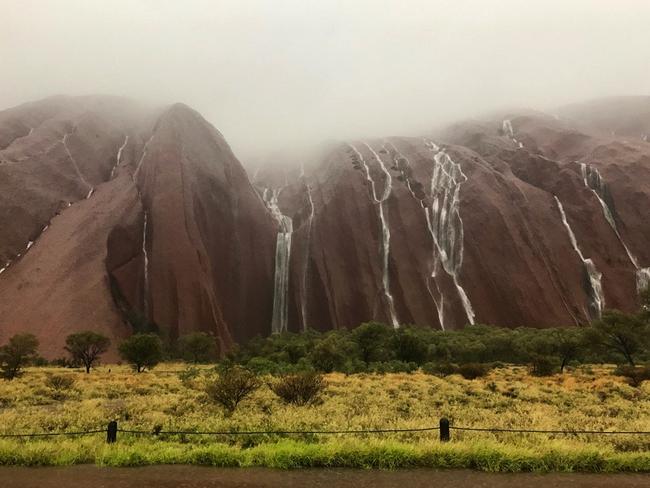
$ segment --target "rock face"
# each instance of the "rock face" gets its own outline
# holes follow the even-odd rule
[[[155,329],[171,340],[183,333],[200,330],[214,334],[222,350],[265,331],[272,311],[273,247],[276,232],[273,220],[222,136],[196,112],[180,104],[161,110],[149,110],[123,100],[92,98],[56,98],[0,112],[1,151],[0,156],[0,295],[0,343],[16,332],[31,331],[41,339],[41,352],[50,358],[61,354],[66,335],[79,330],[96,329],[116,342],[137,330]]]
[[[533,112],[507,114],[487,120],[460,123],[428,138],[389,137],[381,140],[351,141],[332,148],[309,172],[295,170],[282,179],[273,174],[258,174],[254,183],[261,191],[275,192],[280,214],[293,221],[290,254],[287,327],[291,330],[351,327],[371,319],[399,325],[412,323],[449,329],[479,322],[511,327],[524,326],[541,327],[583,324],[599,317],[604,308],[637,309],[637,291],[650,283],[650,146],[647,133],[650,122],[650,98],[604,100],[565,108],[561,118]]]
[[[529,111],[458,124],[425,138],[393,137],[328,145],[321,156],[258,170],[251,181],[219,132],[184,104],[154,110],[122,99],[103,97],[57,97],[0,112],[0,343],[18,331],[38,334],[45,357],[61,356],[66,334],[93,328],[118,341],[136,331],[154,329],[170,340],[196,329],[212,333],[223,351],[256,335],[275,332],[352,327],[369,320],[452,329],[471,323],[539,327],[584,324],[598,317],[604,308],[636,309],[638,290],[650,283],[650,98],[612,99],[567,107],[556,117]]]

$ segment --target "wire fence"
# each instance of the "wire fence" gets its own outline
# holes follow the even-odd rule
[[[73,431],[30,433],[16,433],[0,434],[0,438],[30,438],[64,436],[83,436],[103,433],[107,435],[107,443],[116,443],[118,432],[125,434],[154,436],[175,435],[224,436],[283,435],[358,435],[398,433],[421,433],[439,431],[440,441],[447,441],[451,440],[451,431],[457,431],[497,433],[538,434],[567,435],[571,436],[582,435],[650,435],[650,431],[607,431],[585,430],[558,430],[526,429],[491,427],[467,427],[451,425],[448,419],[442,418],[437,426],[414,428],[353,429],[327,430],[253,430],[249,431],[229,430],[215,431],[171,430],[166,431],[157,429],[148,430],[128,429],[119,429],[116,421],[109,422],[107,428],[82,431]]]

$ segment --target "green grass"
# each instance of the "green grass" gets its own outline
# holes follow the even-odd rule
[[[381,469],[415,468],[464,469],[498,472],[650,472],[650,456],[646,453],[621,453],[584,446],[573,446],[557,442],[546,443],[538,448],[505,445],[494,441],[460,442],[441,443],[437,442],[409,443],[375,440],[365,441],[348,439],[340,441],[314,444],[288,440],[246,448],[218,443],[203,445],[161,441],[138,440],[109,445],[97,439],[86,439],[78,441],[69,440],[58,442],[36,441],[24,442],[0,440],[0,465],[43,466],[60,466],[93,463],[101,466],[126,467],[162,464],[187,464],[220,467],[265,467],[283,469],[334,467],[344,468]]]
[[[461,426],[571,430],[576,429],[650,431],[650,381],[634,389],[612,373],[613,367],[595,366],[574,370],[567,374],[541,378],[529,376],[525,368],[511,367],[495,370],[484,378],[468,381],[457,375],[442,378],[421,374],[391,374],[327,375],[328,387],[319,404],[301,407],[284,404],[265,386],[228,416],[203,393],[211,373],[190,377],[179,374],[186,366],[165,364],[155,371],[138,375],[121,366],[104,367],[88,375],[75,371],[52,368],[32,368],[20,380],[0,382],[0,434],[104,429],[109,420],[117,420],[121,428],[151,431],[156,426],[166,430],[319,430],[395,428],[417,428],[436,425],[442,416]],[[611,436],[486,433],[452,431],[452,443],[439,443],[436,432],[402,433],[374,435],[311,435],[201,436],[183,435],[139,436],[120,433],[116,445],[107,445],[103,433],[81,438],[63,437],[28,439],[0,438],[0,465],[65,465],[91,463],[107,466],[134,466],[177,463],[220,466],[259,466],[287,469],[305,467],[345,467],[390,469],[416,467],[465,468],[489,471],[511,471],[650,472],[650,436]],[[75,377],[74,387],[56,392],[43,385],[48,372]]]

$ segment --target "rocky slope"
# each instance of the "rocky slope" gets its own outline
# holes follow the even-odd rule
[[[379,140],[351,141],[332,148],[309,172],[292,171],[285,179],[263,171],[253,182],[262,191],[276,193],[280,215],[292,220],[290,278],[284,289],[288,318],[277,329],[351,327],[370,318],[397,325],[414,323],[452,329],[476,322],[502,325],[544,327],[587,323],[601,315],[603,308],[636,309],[638,289],[648,285],[650,274],[650,148],[647,135],[650,122],[650,98],[604,100],[565,108],[561,118],[528,111],[503,114],[485,120],[462,122],[428,138],[391,137]]]
[[[34,331],[42,340],[41,352],[50,357],[61,354],[66,334],[91,328],[103,332],[116,342],[136,330],[156,329],[170,340],[188,331],[201,330],[213,333],[223,349],[265,331],[272,304],[274,223],[222,136],[196,112],[180,104],[161,110],[145,109],[127,101],[104,98],[56,98],[0,112],[1,153],[0,157],[0,264],[0,342],[18,331]]]
[[[0,342],[20,330],[38,334],[46,357],[60,356],[66,334],[92,327],[117,341],[136,330],[155,329],[171,340],[194,329],[213,333],[222,350],[256,335],[287,330],[348,328],[372,319],[398,326],[411,323],[449,329],[479,322],[514,327],[584,324],[598,317],[605,307],[632,310],[637,306],[637,290],[650,280],[650,142],[650,98],[611,99],[566,107],[556,117],[525,110],[457,124],[429,137],[400,137],[329,144],[318,156],[255,171],[251,182],[219,132],[194,111],[180,104],[157,110],[109,97],[57,97],[0,112]]]

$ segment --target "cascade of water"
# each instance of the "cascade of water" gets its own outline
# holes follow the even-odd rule
[[[584,256],[579,246],[575,235],[568,221],[562,204],[558,197],[554,196],[558,208],[560,212],[563,224],[566,229],[573,248],[583,263],[584,268],[588,276],[589,280],[590,318],[600,318],[603,309],[605,305],[605,301],[602,286],[602,276],[591,259]]]
[[[437,252],[437,256],[443,268],[453,280],[466,315],[470,324],[475,324],[475,314],[468,296],[461,284],[458,275],[462,266],[463,254],[463,224],[460,214],[460,187],[467,179],[459,164],[453,161],[447,152],[432,142],[426,140],[425,145],[433,154],[434,165],[430,190],[432,201],[431,207],[427,213],[429,227]]]
[[[364,143],[378,163],[385,176],[384,191],[380,199],[377,195],[375,182],[372,177],[367,163],[359,150],[352,144],[349,145],[355,153],[364,170],[366,180],[370,183],[373,201],[378,207],[379,218],[382,231],[382,243],[381,247],[382,263],[382,283],[384,295],[386,299],[391,325],[395,328],[399,328],[399,322],[396,315],[393,296],[390,292],[389,273],[390,239],[390,231],[388,222],[385,213],[384,206],[392,191],[392,178],[381,159],[373,149],[366,143]]]
[[[145,210],[144,215],[143,232],[142,243],[142,247],[144,268],[143,272],[144,274],[143,283],[143,310],[144,318],[148,320],[149,298],[149,263],[147,247],[148,214]]]
[[[620,234],[617,227],[613,213],[605,200],[606,189],[604,181],[598,169],[584,163],[580,163],[581,173],[585,187],[590,189],[600,203],[605,218],[615,233],[617,238],[624,249],[630,261],[635,268],[637,289],[639,292],[648,287],[650,278],[650,267],[646,268],[642,268],[639,264],[638,259],[632,253]]]
[[[129,137],[127,134],[124,141],[122,145],[119,149],[117,155],[115,164],[112,169],[110,175],[110,179],[112,180],[119,165],[121,161],[121,156],[123,151],[128,143]]]
[[[152,141],[154,139],[154,135],[152,134],[148,140],[146,142],[143,148],[143,151],[141,157],[138,162],[136,166],[136,169],[133,175],[133,176],[134,181],[137,177],[141,168],[143,162],[147,154],[147,150],[149,145]]]
[[[76,161],[72,155],[68,147],[67,142],[67,138],[75,132],[76,128],[73,128],[71,132],[65,133],[61,141],[62,144],[72,164],[77,175],[81,182],[89,188],[89,191],[86,196],[86,200],[91,197],[94,191],[94,187],[86,180],[81,171]]]
[[[435,279],[438,265],[438,261],[436,257],[435,245],[434,243],[433,258],[430,279],[426,280],[426,284],[428,292],[436,309],[437,314],[440,326],[443,330],[445,329],[444,316],[444,296],[439,287]],[[435,243],[435,237],[431,225],[431,221],[429,213],[429,209],[423,199],[418,198],[412,187],[410,178],[406,171],[402,169],[402,174],[408,190],[414,200],[419,203],[425,214],[425,221],[427,225],[427,229],[431,236]],[[387,153],[389,145],[394,154],[393,160],[396,167],[401,168],[404,164],[409,169],[411,165],[407,157],[402,154],[392,142],[388,142],[383,146]],[[437,299],[431,287],[431,281],[434,285],[439,299]]]
[[[515,138],[514,133],[513,127],[511,121],[507,119],[503,121],[502,125],[502,129],[505,134],[520,148],[523,148],[523,143],[522,143]]]
[[[309,265],[309,254],[313,217],[314,219],[315,209],[313,199],[311,192],[311,188],[304,175],[304,168],[301,164],[301,174],[307,193],[310,210],[307,222],[307,234],[305,247],[303,272],[302,281],[301,311],[302,317],[303,330],[308,330],[307,316],[308,304],[307,281]]]
[[[271,327],[273,333],[280,333],[288,330],[288,303],[290,260],[291,246],[293,227],[292,219],[282,213],[278,205],[278,199],[281,189],[276,189],[272,190],[264,189],[263,196],[264,201],[279,225],[276,241],[274,284],[274,290],[273,311]]]

